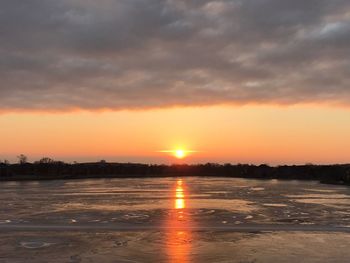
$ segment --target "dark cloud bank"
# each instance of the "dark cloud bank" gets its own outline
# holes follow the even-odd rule
[[[192,0],[49,0],[0,0],[0,110],[40,109],[62,110],[74,108],[94,109],[103,108],[119,109],[130,108],[163,107],[177,105],[204,105],[220,103],[273,103],[288,104],[308,102],[350,103],[350,0],[249,0],[215,1]]]

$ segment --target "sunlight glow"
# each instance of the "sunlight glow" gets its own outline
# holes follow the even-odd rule
[[[181,159],[185,157],[186,155],[185,151],[180,149],[179,149],[174,152],[176,153],[174,153],[177,158]]]
[[[197,151],[181,149],[182,148],[177,148],[179,149],[171,150],[166,150],[158,151],[164,153],[168,153],[177,158],[178,159],[182,159],[186,157],[191,153],[196,153]]]

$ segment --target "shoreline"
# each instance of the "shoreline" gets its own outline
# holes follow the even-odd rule
[[[89,163],[69,164],[61,162],[52,162],[50,163],[0,164],[0,182],[9,181],[33,181],[56,180],[106,179],[121,178],[153,178],[176,177],[220,177],[250,179],[267,180],[277,179],[278,180],[288,180],[317,181],[321,183],[337,185],[350,185],[350,164],[318,165],[298,165],[286,166],[288,165],[274,167],[266,165],[233,164],[224,164],[224,165],[212,163],[189,165],[185,164],[169,165],[144,164],[134,163],[111,163],[103,162]]]
[[[141,175],[137,176],[133,175],[128,175],[114,176],[106,175],[104,176],[73,176],[55,177],[27,176],[5,177],[0,178],[0,185],[2,181],[3,182],[30,182],[37,181],[74,180],[105,179],[141,179],[162,178],[191,177],[195,177],[202,178],[200,177],[221,178],[232,178],[252,180],[258,180],[265,181],[269,180],[292,181],[312,181],[317,182],[323,184],[335,185],[344,186],[350,186],[350,183],[341,181],[324,181],[315,179],[295,178],[272,178],[250,177],[236,177],[232,176],[212,175],[153,175],[145,176]]]

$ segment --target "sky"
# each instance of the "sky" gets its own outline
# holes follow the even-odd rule
[[[97,160],[166,163],[179,161],[161,151],[180,148],[195,151],[181,162],[232,162],[281,164],[288,163],[339,163],[350,162],[350,46],[350,2],[346,0],[229,0],[217,1],[195,0],[30,0],[2,0],[0,6],[0,158],[16,161],[16,156],[23,153],[32,161],[45,156],[66,161],[90,161]]]

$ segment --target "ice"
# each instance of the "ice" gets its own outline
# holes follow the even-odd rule
[[[182,262],[274,262],[281,258],[286,262],[298,262],[302,259],[308,262],[343,262],[350,257],[350,189],[343,186],[327,185],[309,181],[250,180],[234,178],[185,177],[175,178],[91,179],[87,180],[22,182],[2,182],[0,190],[0,253],[2,262]]]
[[[39,241],[32,241],[30,242],[20,242],[20,245],[24,247],[25,248],[31,249],[35,249],[47,247],[55,244],[53,243],[51,243]]]

